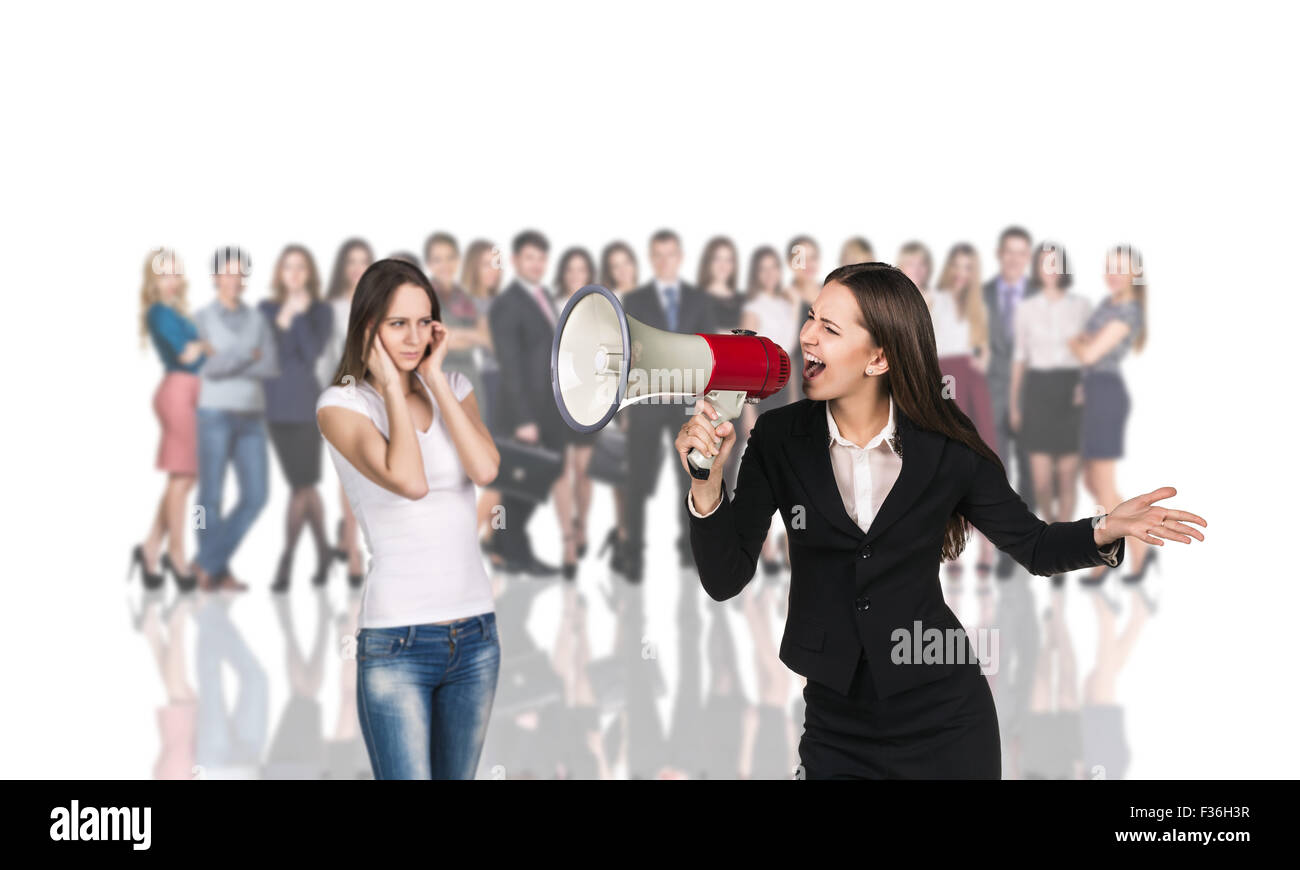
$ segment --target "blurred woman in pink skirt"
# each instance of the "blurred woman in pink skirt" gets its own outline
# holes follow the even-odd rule
[[[988,336],[987,317],[979,283],[980,268],[977,251],[969,243],[957,243],[950,248],[934,290],[928,288],[933,266],[929,250],[921,242],[908,242],[900,251],[898,265],[920,289],[930,308],[940,369],[945,391],[969,418],[986,444],[997,443],[991,399],[985,374],[988,357]],[[981,535],[977,569],[983,590],[992,567],[993,545]],[[954,560],[946,563],[945,568],[955,579],[960,576],[961,562]]]
[[[193,589],[197,579],[192,575],[180,575],[178,567],[190,564],[185,554],[188,498],[197,478],[197,405],[200,381],[196,373],[211,350],[198,336],[197,329],[189,317],[186,298],[187,284],[179,258],[170,249],[153,250],[145,261],[140,296],[141,345],[149,337],[164,366],[164,377],[153,395],[153,407],[162,428],[155,466],[169,475],[147,539],[133,548],[129,571],[139,567],[146,589],[156,589],[164,583],[163,569],[172,573],[181,591]],[[168,548],[162,553],[164,536]]]

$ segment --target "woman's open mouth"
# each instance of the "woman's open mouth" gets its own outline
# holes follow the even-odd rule
[[[825,363],[817,357],[805,351],[804,358],[803,379],[808,380],[815,379],[825,368]]]

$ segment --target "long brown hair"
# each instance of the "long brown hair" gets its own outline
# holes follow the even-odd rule
[[[988,320],[986,307],[979,282],[980,262],[978,254],[974,246],[966,242],[958,242],[950,248],[936,284],[937,290],[954,292],[956,307],[960,318],[967,322],[969,330],[970,348],[983,347],[988,344]],[[956,259],[962,256],[972,259],[971,279],[967,286],[958,290],[953,290]]]
[[[897,267],[879,262],[844,265],[829,273],[823,285],[837,282],[852,291],[858,303],[864,326],[878,346],[882,348],[889,363],[884,386],[900,410],[919,428],[938,433],[963,444],[994,463],[1005,475],[1005,468],[994,450],[984,443],[973,423],[952,398],[945,398],[932,321],[925,299],[912,281]],[[952,513],[946,524],[941,556],[945,560],[955,560],[964,548],[971,531],[970,523],[958,513]]]
[[[484,286],[480,279],[480,264],[483,257],[492,255],[496,248],[492,242],[482,239],[477,239],[470,243],[466,250],[462,263],[461,284],[471,296],[479,298],[493,298],[499,290],[500,278],[499,273],[497,283],[490,287]]]
[[[429,299],[433,320],[441,321],[440,305],[432,284],[419,267],[402,259],[386,258],[372,263],[362,275],[352,298],[344,347],[339,364],[331,381],[331,385],[344,385],[349,376],[353,385],[362,382],[367,371],[366,361],[373,346],[378,324],[386,315],[393,295],[400,286],[411,283],[423,289]]]
[[[313,301],[319,300],[321,284],[319,273],[314,259],[310,252],[305,246],[298,244],[289,244],[284,247],[276,262],[272,277],[272,298],[275,303],[280,304],[284,303],[287,293],[287,288],[282,279],[282,268],[288,257],[294,254],[299,254],[304,258],[308,273],[305,288]]]
[[[333,300],[341,298],[351,289],[347,284],[347,261],[353,249],[360,249],[364,251],[368,262],[373,262],[374,256],[372,248],[364,239],[356,237],[345,240],[337,251],[330,275],[326,299]]]
[[[1149,286],[1145,276],[1140,252],[1130,244],[1119,244],[1111,247],[1107,253],[1107,268],[1118,268],[1119,257],[1124,257],[1128,260],[1130,289],[1138,305],[1140,317],[1140,323],[1131,346],[1134,353],[1141,353],[1147,338],[1147,293]]]
[[[737,285],[740,266],[738,251],[731,239],[725,236],[715,236],[709,240],[699,261],[697,273],[697,289],[706,290],[712,279],[712,261],[718,250],[725,248],[729,249],[732,255],[733,265],[732,273],[727,280],[727,287],[733,295],[737,293]]]
[[[759,274],[763,260],[770,258],[776,261],[778,274],[776,286],[773,291],[776,296],[786,301],[794,301],[794,294],[788,292],[784,286],[783,263],[779,254],[775,248],[768,245],[764,245],[757,248],[752,252],[747,273],[747,283],[745,295],[746,300],[753,300],[759,297],[763,291],[759,283]]]
[[[617,290],[615,281],[612,274],[611,261],[613,254],[619,252],[625,253],[633,265],[635,286],[639,272],[636,255],[630,245],[620,240],[616,240],[607,244],[601,252],[600,283],[612,291]]]
[[[553,290],[557,303],[560,304],[580,288],[574,288],[571,292],[564,284],[566,272],[570,261],[576,257],[583,261],[588,273],[587,284],[595,283],[597,274],[595,264],[591,255],[584,247],[576,246],[567,249],[561,256],[558,261],[553,284]]]

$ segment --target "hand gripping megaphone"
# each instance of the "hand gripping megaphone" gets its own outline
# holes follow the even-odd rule
[[[583,433],[602,429],[623,406],[661,397],[703,396],[719,412],[714,427],[739,416],[745,402],[756,402],[782,389],[791,374],[788,354],[771,340],[747,330],[732,330],[730,334],[685,334],[652,328],[627,315],[615,294],[604,286],[593,284],[583,287],[568,299],[558,320],[551,352],[551,377],[554,395],[561,416],[570,427]],[[714,459],[693,448],[687,456],[691,475],[699,480],[707,479]]]

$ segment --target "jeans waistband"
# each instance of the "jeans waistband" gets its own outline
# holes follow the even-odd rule
[[[369,628],[362,627],[357,629],[356,636],[360,637],[362,632],[402,634],[410,644],[418,637],[444,637],[454,634],[464,633],[466,629],[476,625],[483,636],[489,636],[495,621],[495,613],[491,611],[462,618],[446,624],[431,623]]]

